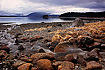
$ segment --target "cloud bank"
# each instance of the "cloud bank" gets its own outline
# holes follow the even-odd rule
[[[2,11],[14,13],[23,13],[27,14],[33,12],[46,12],[56,14],[60,14],[66,12],[82,12],[97,11],[104,11],[105,9],[105,0],[0,0],[0,11]]]

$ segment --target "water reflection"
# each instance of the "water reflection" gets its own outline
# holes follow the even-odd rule
[[[39,18],[27,17],[0,17],[0,22],[11,22],[24,23],[34,23],[47,22],[62,22],[65,21],[58,18],[51,18],[47,19]]]

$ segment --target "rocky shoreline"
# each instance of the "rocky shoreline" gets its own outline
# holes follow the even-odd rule
[[[12,25],[13,26],[7,25],[7,26],[0,24],[0,31],[1,29],[0,36],[0,69],[3,70],[104,70],[105,68],[105,21],[101,22],[98,22],[85,24],[81,27],[69,27],[73,24],[71,22],[67,22],[43,23],[38,23],[34,24],[28,23],[30,24]]]

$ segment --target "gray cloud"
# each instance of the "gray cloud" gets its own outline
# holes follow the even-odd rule
[[[54,5],[56,6],[59,5],[66,5],[67,6],[68,5],[76,7],[88,8],[95,9],[105,9],[105,0],[31,0],[29,1],[35,2],[47,4],[55,6]]]

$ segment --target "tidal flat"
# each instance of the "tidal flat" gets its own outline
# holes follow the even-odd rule
[[[0,24],[0,68],[3,70],[90,70],[95,69],[104,70],[105,64],[105,21],[101,21],[103,22],[97,22],[85,24],[83,26],[79,27],[70,27],[72,24],[72,22],[61,22],[43,23],[30,23],[18,25],[8,25]]]

